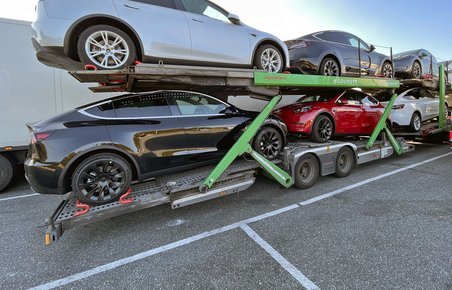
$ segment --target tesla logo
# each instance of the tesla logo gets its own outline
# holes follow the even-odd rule
[[[342,79],[336,78],[338,79],[334,79],[333,82],[335,84],[340,84],[353,85],[357,85],[358,83],[358,81],[357,80],[349,79],[351,80],[347,79]]]

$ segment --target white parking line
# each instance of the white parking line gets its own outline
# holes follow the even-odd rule
[[[32,288],[30,289],[51,289],[65,285],[106,271],[111,270],[130,263],[183,246],[205,238],[213,236],[251,223],[260,221],[292,210],[300,207],[301,206],[309,205],[327,198],[383,178],[429,163],[448,156],[452,155],[452,151],[445,154],[405,167],[368,179],[346,187],[308,200],[300,203],[291,205],[278,210],[273,211],[229,225],[209,231],[169,244],[143,252],[133,256],[122,259],[96,267],[86,271],[82,272]]]
[[[39,195],[41,194],[35,193],[33,194],[24,195],[13,197],[4,198],[0,199],[0,202],[5,201],[18,199],[30,197]]]
[[[252,239],[262,248],[274,259],[288,272],[304,287],[308,290],[316,290],[321,289],[311,281],[292,264],[286,259],[252,229],[247,225],[242,225],[241,227],[250,238]]]

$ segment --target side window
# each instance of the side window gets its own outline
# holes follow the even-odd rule
[[[351,35],[348,35],[347,38],[348,41],[351,46],[358,48],[359,39]]]
[[[142,95],[134,96],[118,100],[117,99],[113,104],[115,111],[117,118],[144,118],[155,117],[170,116],[172,115],[165,96],[162,94],[157,94],[153,95]]]
[[[360,47],[361,49],[370,50],[370,48],[368,44],[361,40],[360,41]]]
[[[339,32],[334,32],[334,31],[332,32],[327,32],[327,37],[329,41],[335,42],[341,44],[349,44],[349,43],[343,33]]]
[[[180,112],[182,116],[201,115],[214,115],[223,113],[226,110],[227,106],[223,103],[215,99],[201,95],[193,93],[194,94],[187,93],[183,93],[175,96],[175,101]]]
[[[314,34],[314,38],[315,37],[322,40],[329,41],[329,40],[326,33],[324,32],[319,32],[321,33]]]
[[[361,99],[357,93],[358,92],[352,91],[346,91],[342,97],[341,98],[342,101],[347,101],[347,104],[352,105],[360,105],[361,103]]]
[[[228,18],[228,13],[216,5],[205,0],[181,0],[187,12],[203,15],[208,17],[226,22],[230,22]]]
[[[174,0],[133,0],[131,1],[140,2],[142,3],[154,5],[167,8],[176,9],[176,4],[175,6]]]
[[[378,105],[378,101],[373,97],[369,95],[362,95],[363,99],[362,97],[362,102],[364,105],[375,106],[373,105]]]
[[[95,116],[107,118],[112,118],[116,117],[113,107],[113,106],[112,102],[108,102],[110,103],[107,103],[85,110],[86,112]]]
[[[411,96],[415,99],[417,100],[421,98],[420,90],[416,89],[412,90],[412,91],[407,93],[406,96]]]

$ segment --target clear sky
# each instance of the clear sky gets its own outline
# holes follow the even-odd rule
[[[297,37],[321,30],[334,29],[348,31],[360,37],[365,41],[371,44],[393,47],[394,53],[404,51],[421,48],[429,50],[440,60],[452,60],[452,0],[375,0],[371,1],[359,0],[212,0],[230,12],[238,15],[243,22],[256,28],[273,34],[285,40]],[[34,17],[34,6],[37,0],[0,0],[0,17],[33,21]],[[386,52],[380,48],[380,52]]]

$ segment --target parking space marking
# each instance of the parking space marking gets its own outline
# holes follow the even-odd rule
[[[452,155],[452,152],[450,152],[439,156],[435,157],[421,162],[404,167],[390,172],[386,173],[380,175],[351,185],[337,190],[332,192],[321,195],[299,203],[299,205],[304,206],[311,204],[347,191],[354,189],[361,186],[381,179],[403,172],[411,169],[437,160],[448,156]]]
[[[156,248],[125,258],[93,268],[89,270],[82,272],[57,280],[31,288],[32,289],[51,289],[69,284],[88,277],[140,260],[186,245],[190,244],[196,241],[235,229],[248,224],[260,221],[287,212],[305,205],[308,205],[327,198],[363,185],[373,181],[381,179],[434,161],[452,155],[452,151],[445,154],[411,165],[374,177],[326,194],[307,200],[307,201],[295,204],[273,211],[229,225],[209,231],[184,239]]]
[[[5,201],[18,199],[30,197],[40,195],[39,193],[36,193],[32,194],[25,195],[13,197],[4,198],[0,199],[0,202]]]
[[[316,290],[321,289],[311,281],[292,264],[286,259],[277,251],[260,236],[255,232],[252,228],[245,224],[241,226],[241,229],[253,240],[262,248],[288,272],[304,287],[308,290]]]

